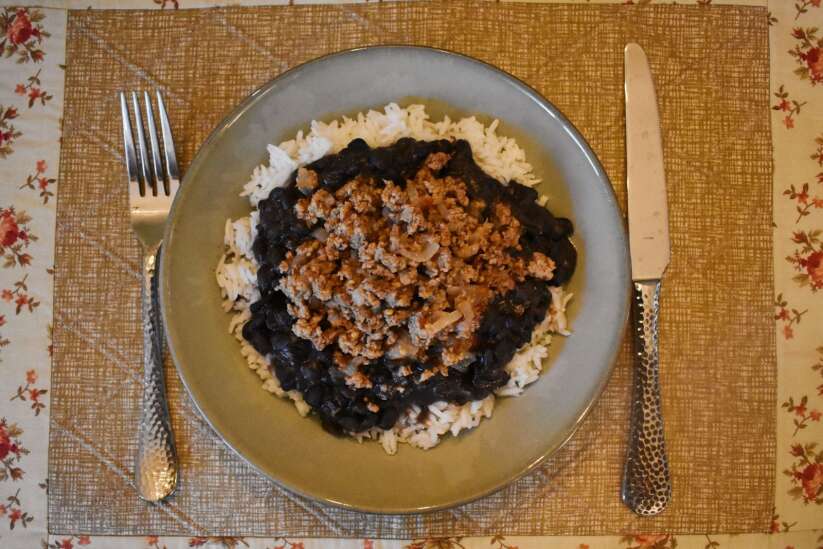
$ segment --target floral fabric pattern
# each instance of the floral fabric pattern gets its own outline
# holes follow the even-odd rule
[[[819,85],[823,80],[823,37],[820,33],[823,11],[818,0],[796,0],[792,2],[769,2],[777,23],[771,27],[770,44],[774,58],[771,64],[771,83],[775,101],[772,108],[774,160],[774,236],[778,379],[778,407],[776,513],[793,530],[820,527],[823,523],[823,453],[820,446],[823,441],[823,351],[820,328],[823,323],[823,238],[823,138],[818,122],[823,114],[823,97],[819,92]],[[823,540],[809,541],[809,547],[822,547]]]
[[[792,35],[797,41],[793,49],[789,50],[789,54],[794,58],[798,66],[794,72],[800,79],[807,80],[814,86],[823,80],[823,56],[821,56],[821,47],[823,47],[823,37],[818,36],[818,29],[815,27],[797,27],[793,30]]]
[[[815,292],[823,287],[823,249],[821,239],[823,232],[819,228],[809,231],[799,231],[792,233],[791,242],[796,245],[792,254],[786,257],[786,261],[793,265],[798,273],[791,279],[801,287],[809,287],[811,291]],[[801,210],[800,218],[804,214]]]
[[[0,159],[4,158],[13,153],[12,143],[23,134],[13,125],[11,121],[17,118],[18,114],[16,107],[4,107],[0,102]]]
[[[57,181],[49,167],[59,165],[59,123],[62,105],[65,11],[23,7],[0,7],[0,381],[0,531],[0,547],[12,549],[40,547],[49,542],[46,532],[46,495],[49,388],[50,379],[49,328],[52,318],[51,277],[48,271],[53,263],[54,233],[54,198]]]
[[[817,451],[817,443],[809,443],[805,445],[800,444],[794,445],[791,450],[791,455],[798,459],[784,473],[791,478],[793,486],[788,492],[793,498],[801,500],[806,504],[812,503],[819,505],[823,504],[823,452]],[[817,412],[818,421],[821,413]]]
[[[37,238],[30,229],[29,224],[32,218],[24,211],[15,211],[14,205],[8,208],[0,209],[0,252],[4,257],[3,268],[17,267],[25,267],[31,264],[32,256],[25,251]]]
[[[43,40],[50,36],[41,23],[46,16],[42,11],[23,7],[16,8],[6,7],[0,15],[0,49],[5,57],[16,56],[18,63],[24,63],[29,61],[38,62],[42,61],[44,57],[44,52],[41,48]]]
[[[144,548],[149,549],[215,548],[286,549],[489,549],[651,549],[739,547],[793,549],[823,549],[823,397],[823,342],[819,328],[823,323],[823,177],[823,139],[818,122],[823,116],[823,99],[819,86],[823,81],[823,11],[820,0],[684,0],[707,8],[716,3],[768,5],[772,56],[772,126],[775,151],[774,208],[775,284],[774,318],[778,344],[778,469],[775,510],[769,534],[715,535],[630,534],[610,537],[460,537],[413,540],[325,539],[274,539],[239,537],[118,537],[46,534],[46,481],[52,314],[51,293],[55,231],[54,214],[59,152],[59,119],[62,112],[65,10],[10,6],[0,7],[0,276],[0,434],[0,547],[14,549]],[[216,3],[209,0],[40,0],[41,6],[164,9],[203,7]],[[623,4],[665,4],[673,0],[595,0]],[[298,0],[237,0],[245,4],[285,3]]]
[[[26,83],[17,84],[15,88],[15,94],[28,97],[28,108],[32,108],[37,101],[43,106],[45,106],[46,102],[51,100],[53,96],[41,89],[41,82],[39,76],[42,69],[40,69],[32,76],[28,77]]]
[[[800,114],[802,107],[808,103],[806,102],[800,102],[795,99],[789,99],[789,93],[784,89],[784,85],[781,85],[779,89],[773,94],[777,99],[776,103],[771,109],[785,113],[786,113],[782,121],[783,125],[788,129],[793,129],[795,122],[795,116]]]

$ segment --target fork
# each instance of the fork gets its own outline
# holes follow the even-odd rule
[[[158,89],[156,95],[162,136],[165,171],[161,162],[161,153],[151,100],[148,92],[143,92],[146,125],[145,129],[137,92],[130,92],[137,138],[136,152],[126,93],[119,93],[123,130],[126,169],[129,181],[129,202],[131,226],[143,248],[142,287],[142,308],[144,385],[141,416],[139,426],[138,451],[135,468],[135,483],[140,497],[147,501],[160,501],[173,493],[177,485],[178,462],[166,399],[163,366],[163,335],[157,297],[157,283],[154,275],[167,216],[174,196],[179,186],[179,173],[173,140],[163,97]],[[148,135],[151,152],[151,162],[147,150],[146,135]]]

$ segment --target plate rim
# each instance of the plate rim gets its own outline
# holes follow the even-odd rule
[[[180,363],[169,327],[167,299],[170,292],[170,270],[161,250],[173,240],[174,217],[179,203],[176,196],[168,214],[159,258],[159,287],[158,296],[165,340],[177,374],[193,406],[221,443],[256,471],[281,488],[305,498],[346,510],[377,515],[408,515],[433,512],[467,504],[497,492],[520,479],[563,448],[573,437],[601,397],[613,375],[630,316],[631,284],[626,285],[617,342],[611,350],[607,372],[594,389],[593,396],[567,429],[561,432],[561,439],[517,472],[488,488],[470,496],[439,504],[410,507],[391,508],[356,505],[309,493],[272,475],[236,449],[215,426],[193,394]],[[185,186],[193,167],[199,163],[205,150],[245,113],[252,103],[288,77],[310,65],[326,61],[330,58],[364,54],[376,50],[420,50],[448,57],[456,57],[490,71],[507,80],[565,127],[577,144],[599,180],[606,189],[606,198],[619,214],[621,230],[619,236],[623,244],[626,272],[631,276],[626,222],[610,179],[593,149],[577,127],[548,99],[524,81],[501,68],[466,54],[436,47],[400,44],[385,44],[344,49],[316,57],[294,66],[257,87],[220,120],[198,148],[181,180],[181,187]]]

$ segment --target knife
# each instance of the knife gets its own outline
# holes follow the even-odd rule
[[[629,239],[633,286],[634,378],[632,398],[630,431],[622,487],[622,500],[632,511],[643,516],[656,515],[665,509],[671,497],[671,483],[665,445],[659,381],[658,326],[661,280],[670,259],[670,248],[667,200],[659,116],[653,79],[646,55],[640,45],[629,43],[624,52],[626,119],[626,139]]]

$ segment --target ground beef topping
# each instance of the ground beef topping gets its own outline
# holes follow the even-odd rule
[[[242,333],[260,353],[270,356],[274,372],[284,390],[298,390],[331,431],[359,432],[372,427],[390,428],[411,404],[425,405],[438,400],[460,403],[483,398],[509,380],[505,367],[517,349],[530,339],[533,328],[543,320],[551,299],[548,287],[566,282],[575,268],[576,254],[568,238],[573,230],[570,221],[554,217],[536,202],[536,192],[515,182],[504,185],[485,174],[474,162],[468,142],[400,140],[389,147],[373,149],[358,139],[343,150],[297,170],[286,186],[276,189],[259,205],[260,219],[253,248],[258,262],[259,300],[251,305],[251,318]]]
[[[431,153],[412,179],[403,188],[388,180],[379,185],[371,178],[357,175],[332,194],[322,189],[296,203],[296,217],[313,226],[312,237],[287,254],[278,267],[282,276],[278,289],[289,298],[288,312],[296,319],[292,329],[297,336],[310,340],[318,351],[337,341],[338,349],[350,359],[375,360],[388,353],[391,358],[423,360],[433,341],[440,342],[439,362],[447,368],[467,358],[483,311],[494,296],[507,292],[528,275],[550,281],[555,264],[545,255],[535,253],[530,260],[509,254],[508,249],[517,249],[521,228],[507,204],[497,203],[487,218],[481,218],[482,204],[471,204],[465,183],[457,177],[437,175],[449,160],[448,153]],[[303,181],[317,182],[317,173],[302,167],[297,176],[298,189]],[[351,375],[353,386],[362,383],[361,376]]]

